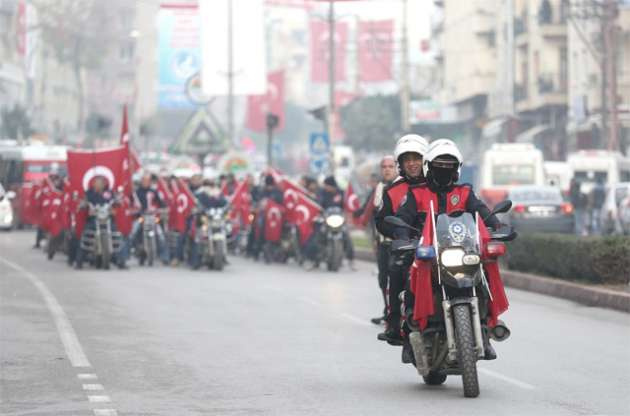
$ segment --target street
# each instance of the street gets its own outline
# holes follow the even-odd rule
[[[500,358],[495,361],[479,363],[481,394],[477,399],[463,399],[461,379],[452,375],[442,387],[426,387],[412,366],[400,363],[400,349],[375,340],[381,329],[368,322],[382,307],[372,263],[359,262],[356,273],[344,267],[340,273],[304,270],[295,265],[267,265],[232,256],[224,272],[165,267],[141,268],[132,260],[130,270],[97,271],[89,268],[79,271],[68,268],[62,255],[49,262],[41,251],[32,249],[34,234],[29,231],[0,233],[0,415],[377,415],[410,414],[421,415],[488,415],[497,412],[508,415],[630,415],[630,315],[510,289],[511,308],[502,318],[511,328],[513,337],[501,344],[494,344]]]

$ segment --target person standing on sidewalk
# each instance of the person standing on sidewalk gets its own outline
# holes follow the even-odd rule
[[[381,179],[375,186],[362,207],[353,214],[355,218],[363,216],[370,208],[372,211],[369,227],[372,229],[372,233],[375,237],[375,247],[378,271],[378,283],[383,297],[384,307],[382,316],[372,318],[371,322],[377,325],[384,323],[387,317],[388,298],[388,289],[390,259],[391,239],[378,232],[376,228],[373,215],[382,202],[384,189],[392,184],[397,176],[396,163],[395,158],[391,155],[386,155],[381,159],[380,164]],[[368,206],[372,203],[372,207]]]

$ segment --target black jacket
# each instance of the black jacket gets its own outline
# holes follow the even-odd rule
[[[343,209],[344,207],[344,192],[338,189],[334,192],[329,192],[322,189],[318,196],[318,201],[321,206],[325,210],[329,208],[336,207]]]
[[[160,197],[158,192],[152,188],[138,187],[135,192],[135,196],[140,204],[141,212],[146,212],[148,208],[148,202],[150,198],[159,208],[164,208],[166,205]],[[149,194],[151,196],[149,199]]]

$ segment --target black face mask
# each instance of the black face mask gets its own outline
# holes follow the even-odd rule
[[[454,175],[452,169],[436,168],[431,169],[431,176],[433,181],[437,186],[442,187],[447,187],[452,185]]]

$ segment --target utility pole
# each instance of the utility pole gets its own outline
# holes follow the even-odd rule
[[[227,72],[228,82],[227,113],[227,132],[230,143],[234,144],[234,85],[233,56],[233,17],[232,0],[227,0],[228,37],[227,35],[228,43],[228,58],[227,62],[228,66]]]
[[[410,88],[409,73],[408,41],[407,16],[408,18],[408,0],[402,0],[402,23],[401,46],[401,75],[400,96],[401,118],[401,126],[406,134],[410,129],[409,112]]]
[[[328,16],[329,34],[329,46],[328,44],[329,52],[328,72],[329,84],[329,94],[328,117],[328,133],[329,139],[332,143],[333,138],[335,119],[335,51],[335,35],[336,31],[335,24],[335,17],[334,4],[335,0],[329,0],[329,12]]]
[[[617,71],[616,64],[617,58],[616,51],[617,31],[615,21],[617,14],[617,6],[615,0],[606,0],[604,7],[604,25],[602,34],[604,43],[604,59],[606,67],[606,78],[608,79],[607,98],[610,115],[610,122],[608,126],[608,150],[613,151],[618,150],[619,144],[618,136],[619,132],[617,100]]]
[[[515,48],[514,39],[514,0],[506,0],[507,11],[506,34],[506,47],[507,71],[506,82],[507,110],[510,116],[513,117],[515,113],[514,86],[515,82],[514,80],[515,76],[515,63],[514,52]],[[513,139],[509,137],[510,141]],[[511,129],[510,130],[510,135],[511,137]]]

